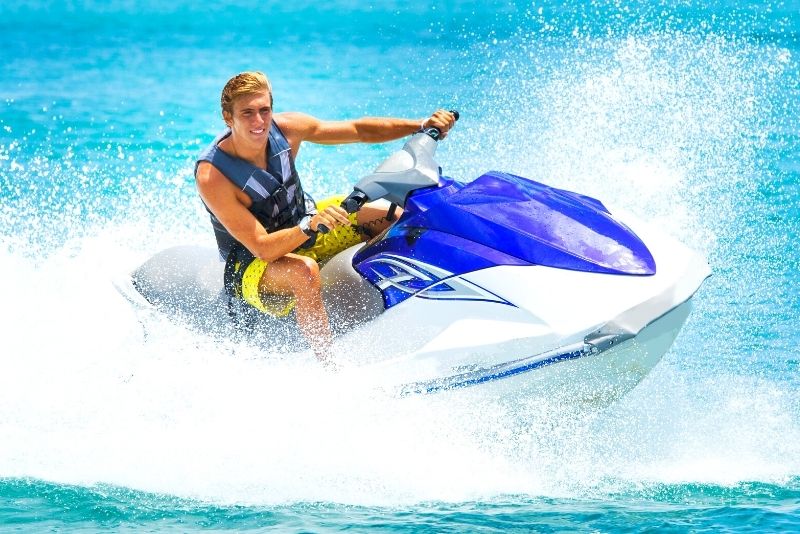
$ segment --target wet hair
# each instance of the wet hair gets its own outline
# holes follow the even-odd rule
[[[264,73],[257,71],[249,71],[238,74],[230,79],[223,88],[220,101],[223,114],[232,114],[234,101],[241,96],[260,93],[266,90],[269,92],[271,106],[273,101],[271,86],[270,82]]]

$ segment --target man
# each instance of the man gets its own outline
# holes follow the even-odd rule
[[[340,144],[356,142],[385,142],[409,135],[424,127],[436,127],[445,135],[456,121],[451,113],[440,109],[425,120],[369,117],[346,121],[324,121],[302,113],[288,112],[273,114],[273,97],[268,78],[261,72],[245,72],[232,77],[224,87],[221,97],[222,116],[229,129],[202,153],[195,168],[196,183],[200,195],[210,213],[220,253],[226,259],[225,286],[231,298],[238,298],[264,313],[286,315],[294,308],[299,327],[308,340],[318,359],[327,364],[331,340],[331,332],[321,294],[319,263],[368,237],[355,228],[380,232],[390,224],[385,209],[367,203],[357,214],[349,214],[339,206],[340,197],[316,203],[302,188],[294,162],[303,141],[325,144]],[[321,223],[332,230],[326,234],[316,233]]]

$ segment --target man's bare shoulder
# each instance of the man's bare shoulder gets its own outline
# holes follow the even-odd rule
[[[291,111],[293,112],[283,112],[274,114],[273,119],[278,126],[286,135],[293,134],[302,136],[314,130],[319,123],[319,119],[304,113]]]
[[[219,169],[209,162],[205,161],[201,161],[198,165],[195,175],[195,179],[198,187],[202,189],[208,187],[212,187],[217,188],[221,185],[231,185],[230,181]]]

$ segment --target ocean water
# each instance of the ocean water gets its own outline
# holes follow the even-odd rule
[[[203,5],[187,1],[88,1],[0,3],[0,465],[0,531],[201,531],[205,530],[446,532],[479,531],[799,531],[800,523],[800,356],[798,352],[800,176],[800,5],[791,0],[625,0],[498,2],[219,2]],[[158,317],[148,318],[148,328],[112,287],[112,281],[167,245],[214,243],[192,180],[193,158],[221,128],[218,93],[229,76],[249,68],[266,71],[273,81],[276,110],[299,110],[332,120],[367,115],[422,117],[438,107],[457,108],[464,117],[437,153],[446,174],[467,181],[490,169],[504,170],[591,195],[651,220],[708,257],[714,273],[697,295],[693,313],[671,350],[639,387],[607,409],[591,410],[549,403],[514,403],[467,394],[396,399],[325,374],[311,362],[207,336]],[[297,163],[305,184],[318,196],[344,191],[400,145],[400,141],[383,145],[304,146]]]

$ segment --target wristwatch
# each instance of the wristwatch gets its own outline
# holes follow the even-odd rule
[[[306,215],[299,221],[298,225],[302,232],[309,237],[313,237],[317,234],[316,230],[311,229],[310,224],[312,217],[311,215]]]

